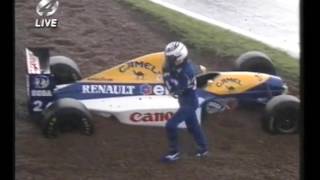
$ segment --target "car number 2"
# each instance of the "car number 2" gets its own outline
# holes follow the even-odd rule
[[[37,100],[33,102],[34,108],[33,106],[33,111],[37,112],[42,111],[42,108],[43,102],[39,100]]]

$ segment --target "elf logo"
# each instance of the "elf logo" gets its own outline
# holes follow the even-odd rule
[[[51,18],[51,19],[45,17],[47,17],[52,16],[57,10],[59,6],[59,1],[57,0],[41,0],[38,4],[36,8],[36,11],[38,15],[43,17],[45,18],[37,19],[35,21],[35,27],[40,28],[49,27],[53,27],[51,28],[57,27],[58,23],[58,20],[56,19]]]

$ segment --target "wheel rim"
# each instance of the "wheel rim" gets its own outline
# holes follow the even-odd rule
[[[79,130],[85,134],[89,134],[88,135],[92,133],[92,127],[90,123],[89,124],[89,120],[85,115],[70,111],[71,112],[66,111],[63,111],[62,113],[61,111],[57,117],[59,119],[59,123],[57,125],[60,131],[64,132],[75,131],[79,131]]]
[[[73,131],[79,128],[80,126],[79,122],[81,118],[82,117],[76,114],[65,112],[62,113],[58,115],[59,122],[58,126],[59,130],[64,132]]]
[[[274,118],[275,118],[275,127],[279,132],[284,133],[292,133],[296,131],[298,126],[298,121],[299,117],[298,110],[294,108],[287,109],[281,108],[283,109],[279,109]]]

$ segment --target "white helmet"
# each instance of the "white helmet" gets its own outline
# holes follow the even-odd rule
[[[172,64],[171,63],[177,66],[178,65],[182,64],[188,55],[188,51],[186,46],[183,43],[176,41],[172,42],[170,42],[165,48],[164,52],[166,57],[166,61],[170,61],[166,63]]]

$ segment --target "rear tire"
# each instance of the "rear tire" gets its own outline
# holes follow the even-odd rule
[[[80,70],[76,63],[71,59],[67,57],[63,56],[54,56],[50,57],[50,69],[51,73],[55,76],[56,85],[63,84],[73,83],[74,82],[81,79],[81,75]]]
[[[68,98],[62,98],[51,104],[48,108],[43,111],[43,118],[42,125],[43,133],[47,138],[56,137],[60,132],[67,131],[73,129],[79,129],[80,127],[82,133],[86,135],[93,135],[94,127],[92,121],[92,115],[83,104],[78,101],[74,99]]]
[[[300,103],[299,99],[293,96],[289,95],[280,95],[271,99],[267,104],[265,110],[266,110],[266,114],[264,120],[264,125],[267,131],[274,134],[293,134],[298,132],[299,130],[300,116]]]
[[[236,59],[235,64],[235,70],[238,71],[248,71],[255,72],[264,73],[272,75],[276,75],[276,71],[271,59],[265,54],[261,52],[255,51],[251,51],[241,55],[240,57]]]

